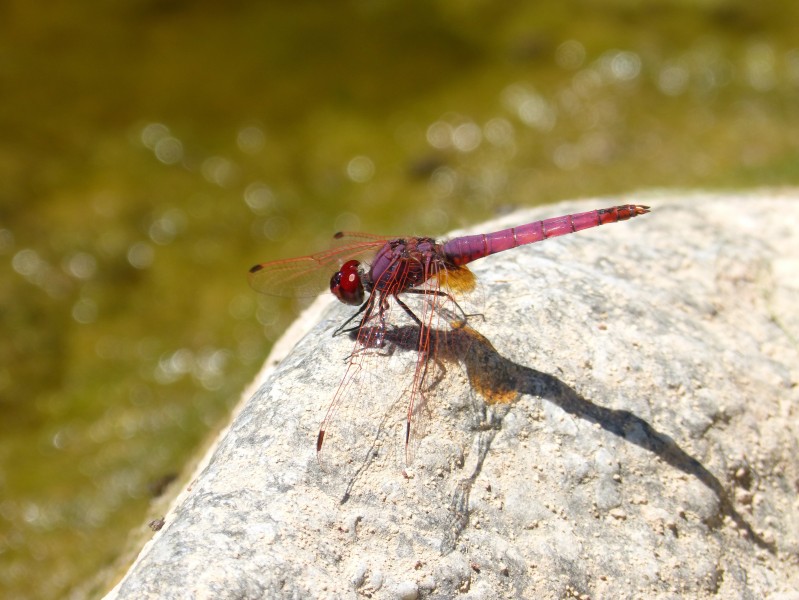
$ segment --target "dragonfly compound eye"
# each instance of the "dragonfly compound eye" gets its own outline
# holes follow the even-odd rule
[[[358,267],[361,264],[355,260],[350,260],[345,263],[338,272],[333,275],[331,279],[330,286],[331,292],[342,302],[349,305],[359,305],[363,303],[365,294],[364,288]]]

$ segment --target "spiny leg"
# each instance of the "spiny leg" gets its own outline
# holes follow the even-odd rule
[[[412,288],[404,291],[407,293],[420,294],[420,295],[429,294],[448,298],[455,306],[461,314],[463,316],[464,322],[468,322],[468,317],[476,317],[478,316],[483,317],[482,313],[475,313],[467,314],[454,297],[449,293],[439,290],[428,290]]]
[[[415,313],[396,295],[393,297],[398,304],[408,315],[415,323],[421,327],[424,327],[423,323]],[[421,292],[421,290],[405,290],[411,292]]]
[[[372,297],[371,292],[369,298],[360,306],[358,310],[354,313],[341,325],[333,332],[332,336],[335,337],[344,333],[350,333],[354,331],[358,331],[370,317],[373,309]],[[348,326],[359,314],[366,312],[357,325],[348,328]]]

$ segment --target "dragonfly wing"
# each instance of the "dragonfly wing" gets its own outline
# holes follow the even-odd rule
[[[334,470],[346,479],[376,456],[382,454],[380,450],[388,433],[396,425],[399,406],[398,400],[403,398],[407,372],[411,371],[410,363],[411,357],[406,353],[396,352],[396,346],[387,342],[384,328],[380,326],[381,317],[377,308],[379,304],[379,294],[371,294],[365,311],[366,321],[352,336],[354,342],[351,353],[346,358],[345,371],[321,424],[317,438],[317,457],[324,470]],[[383,306],[382,319],[388,319],[392,308]]]
[[[419,288],[424,294],[416,296],[421,300],[415,303],[418,317],[423,326],[417,328],[416,343],[416,364],[408,394],[405,433],[405,461],[407,466],[411,466],[414,461],[420,442],[426,435],[431,419],[433,408],[429,403],[435,396],[445,377],[447,370],[446,363],[452,362],[448,340],[449,322],[453,299],[441,286],[441,273],[430,273],[431,277]]]
[[[317,295],[323,291],[325,279],[329,280],[332,274],[310,256],[302,257],[270,262],[256,265],[250,269],[249,275],[250,285],[257,291],[269,295],[288,297],[307,297]]]
[[[341,231],[333,235],[333,244],[337,246],[340,244],[348,245],[363,242],[379,242],[384,243],[390,239],[384,236],[361,232]]]
[[[473,341],[455,328],[464,326],[469,316],[455,300],[453,293],[468,291],[475,283],[472,275],[466,268],[455,268],[452,273],[438,261],[430,261],[425,283],[406,290],[400,282],[384,281],[381,289],[373,292],[364,311],[364,320],[355,335],[354,349],[347,359],[346,370],[321,425],[317,441],[318,456],[321,463],[336,470],[354,468],[381,447],[390,431],[395,444],[391,444],[403,466],[411,466],[419,445],[431,424],[431,416],[437,409],[436,398],[447,384],[447,372],[460,361],[464,353],[456,341]],[[386,270],[390,277],[403,272],[399,270]],[[395,298],[390,290],[397,290],[399,295]]]
[[[310,297],[318,295],[329,288],[331,278],[347,260],[356,259],[362,260],[373,255],[385,243],[385,239],[375,237],[370,239],[352,240],[325,251],[305,256],[262,263],[251,267],[249,274],[250,285],[257,291],[269,295],[287,297]]]

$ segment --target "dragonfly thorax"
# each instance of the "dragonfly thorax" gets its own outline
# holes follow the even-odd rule
[[[440,271],[447,268],[440,246],[431,237],[391,239],[376,255],[371,265],[367,278],[367,286],[379,290],[384,293],[396,295],[422,284]]]
[[[361,272],[359,268],[360,264],[358,260],[349,260],[342,265],[341,269],[332,276],[330,283],[330,290],[341,302],[350,305],[360,305],[364,302],[365,292]]]

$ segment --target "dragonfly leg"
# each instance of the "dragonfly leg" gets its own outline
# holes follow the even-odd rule
[[[341,325],[333,332],[332,336],[335,337],[344,333],[350,333],[359,330],[364,323],[370,318],[373,308],[371,300],[371,293],[369,297],[359,308],[358,311],[354,313]],[[349,327],[348,326],[360,313],[365,313],[357,325]]]
[[[373,291],[366,302],[338,328],[333,333],[334,337],[343,334],[347,334],[357,341],[365,349],[382,348],[385,344],[385,338],[387,329],[386,312],[388,308],[388,301],[382,293]],[[348,326],[361,314],[361,318],[356,325]],[[377,325],[368,325],[376,317],[378,321]],[[357,353],[356,349],[346,360],[350,360]],[[375,316],[375,308],[377,304],[377,313]],[[378,296],[372,296],[375,292]]]
[[[424,327],[423,323],[418,317],[399,297],[395,295],[395,300],[399,305],[418,326]],[[421,290],[406,290],[406,292],[414,292],[421,293]]]
[[[378,312],[379,323],[378,328],[378,333],[376,338],[380,347],[382,347],[385,341],[385,337],[387,325],[386,320],[386,314],[389,308],[388,299],[381,293]]]
[[[419,383],[418,393],[415,398],[412,398],[409,404],[406,418],[405,437],[405,445],[406,465],[410,466],[413,461],[414,447],[413,449],[412,437],[415,433],[412,428],[414,417],[427,408],[427,399],[422,384],[426,379],[429,365],[429,361],[431,357],[428,351],[420,350],[420,354],[424,354],[418,359],[423,362],[422,371],[418,377]]]
[[[381,349],[379,352],[375,351],[376,355],[388,357],[392,356],[397,348],[394,344],[386,344],[382,337],[377,334],[373,334],[369,332],[364,340],[360,340],[355,336],[352,337],[359,343],[353,351],[343,359],[345,363],[351,362],[361,353],[373,352],[375,348]],[[372,330],[377,330],[377,327],[373,327]]]
[[[467,314],[453,296],[446,292],[439,290],[426,290],[413,288],[405,291],[405,293],[422,294],[432,294],[434,295],[448,298],[455,306],[462,316],[465,323],[469,317],[484,317],[483,313],[475,313]]]

